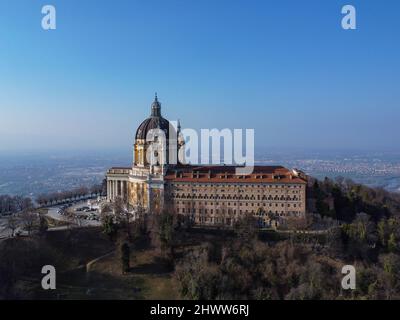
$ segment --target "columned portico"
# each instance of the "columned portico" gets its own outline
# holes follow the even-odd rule
[[[125,200],[128,198],[128,190],[129,192],[128,185],[130,180],[132,176],[132,168],[127,168],[120,167],[116,168],[112,168],[108,170],[107,175],[107,200],[112,201],[119,197]]]
[[[111,180],[107,180],[107,200],[109,201],[111,198]]]

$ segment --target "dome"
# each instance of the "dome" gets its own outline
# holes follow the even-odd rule
[[[143,121],[139,126],[136,132],[135,139],[141,139],[145,140],[148,132],[153,129],[160,129],[164,131],[166,139],[169,139],[169,121],[161,116],[161,103],[159,102],[156,93],[155,99],[151,106],[151,116]]]
[[[141,139],[145,140],[148,132],[153,129],[160,129],[164,131],[167,139],[169,138],[169,133],[168,135],[169,127],[169,121],[164,118],[160,116],[161,117],[152,117],[148,118],[141,123],[136,132],[136,134],[135,138],[137,139]]]

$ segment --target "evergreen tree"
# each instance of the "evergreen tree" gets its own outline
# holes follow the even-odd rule
[[[103,233],[107,235],[110,239],[110,240],[114,239],[114,238],[117,233],[118,229],[116,224],[114,221],[113,217],[110,215],[105,215],[102,219],[102,225]]]
[[[127,242],[125,242],[121,245],[120,249],[121,261],[122,273],[125,273],[129,271],[130,267],[130,248]]]
[[[387,245],[386,244],[387,232],[387,224],[385,219],[381,219],[377,225],[377,230],[380,244],[383,246]]]
[[[48,228],[48,223],[46,218],[42,215],[40,215],[39,220],[39,233],[40,235],[44,235],[47,232]]]
[[[395,252],[397,248],[397,244],[395,234],[393,233],[391,233],[388,240],[388,251],[391,252]]]

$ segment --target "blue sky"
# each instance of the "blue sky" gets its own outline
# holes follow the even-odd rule
[[[396,0],[339,1],[335,0],[230,1],[220,0],[152,0],[140,1],[82,0],[45,1],[0,0],[0,150],[131,149],[135,129],[149,113],[155,90],[162,103],[164,116],[171,120],[180,119],[184,128],[254,128],[257,148],[387,149],[399,149],[400,121],[400,2]],[[57,12],[57,30],[45,31],[41,28],[41,7],[47,4],[55,5]],[[341,7],[350,3],[357,8],[357,30],[342,30],[341,25]]]

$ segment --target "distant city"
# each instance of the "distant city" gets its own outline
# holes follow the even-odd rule
[[[89,186],[99,183],[104,179],[106,170],[113,165],[129,166],[132,160],[129,152],[123,150],[110,152],[53,153],[33,154],[18,154],[10,155],[0,154],[0,194],[21,195],[35,198],[38,194],[57,192],[71,189],[81,186]],[[400,192],[400,152],[333,152],[279,151],[275,150],[264,150],[256,152],[256,164],[277,165],[283,165],[290,168],[297,168],[301,169],[311,176],[322,179],[327,176],[332,178],[341,176],[369,186],[382,187],[389,191]]]
[[[392,192],[400,192],[400,152],[370,152],[364,151],[360,152],[342,151],[338,152],[330,151],[322,152],[278,152],[266,153],[257,157],[257,163],[272,164],[279,163],[290,168],[297,168],[301,169],[311,176],[321,179],[327,177],[332,178],[339,177],[349,178],[359,183],[374,187],[381,187]]]
[[[120,157],[118,152],[103,153],[99,152],[65,153],[55,152],[57,153],[44,153],[42,154],[32,153],[8,155],[0,154],[0,194],[20,195],[27,196],[34,198],[40,194],[44,194],[69,190],[82,186],[91,186],[99,183],[104,179],[107,168],[116,163],[123,165],[129,165],[131,160],[122,151]]]

